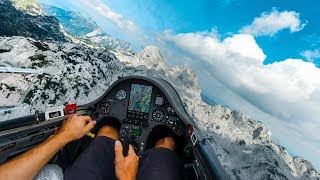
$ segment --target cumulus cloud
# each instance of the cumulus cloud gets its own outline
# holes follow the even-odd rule
[[[204,32],[173,34],[171,31],[166,31],[160,35],[163,43],[176,49],[182,54],[175,56],[181,58],[185,63],[189,63],[198,73],[202,86],[203,92],[231,107],[247,113],[259,120],[270,126],[276,139],[280,139],[282,143],[291,149],[315,163],[320,162],[319,158],[315,160],[316,153],[312,154],[311,149],[320,149],[320,137],[317,135],[320,130],[320,70],[312,63],[306,62],[299,59],[289,59],[271,64],[263,65],[266,56],[255,40],[253,36],[248,34],[237,34],[220,40],[219,35],[211,32]],[[297,143],[302,143],[306,143],[311,147],[306,150],[304,146],[297,147]]]
[[[320,49],[316,49],[314,50],[308,50],[301,52],[301,55],[306,58],[306,60],[310,62],[314,62],[316,59],[320,58]]]
[[[300,19],[300,14],[294,11],[285,11],[279,12],[277,9],[273,8],[274,9],[270,12],[263,12],[261,16],[254,19],[254,20],[251,24],[244,27],[240,30],[240,33],[249,34],[256,36],[272,36],[278,32],[284,29],[290,29],[291,33],[293,32],[297,32],[303,29],[306,24],[307,23],[302,23]]]

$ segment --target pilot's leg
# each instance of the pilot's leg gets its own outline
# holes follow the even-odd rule
[[[66,171],[64,175],[64,179],[68,180],[69,179],[87,179],[108,179],[113,180],[111,179],[116,179],[115,175],[114,162],[115,157],[114,150],[114,146],[115,140],[119,140],[119,136],[118,131],[114,128],[110,126],[103,126],[99,131],[97,135],[84,152],[82,152],[78,158],[74,162]]]
[[[140,180],[177,180],[182,179],[182,164],[179,158],[175,152],[174,153],[174,148],[175,144],[173,138],[169,137],[166,137],[161,139],[155,144],[155,148],[150,149],[146,151],[143,157],[140,162],[138,172],[137,179]]]

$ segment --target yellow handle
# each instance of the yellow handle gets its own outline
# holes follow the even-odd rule
[[[96,135],[90,132],[89,132],[87,133],[86,134],[86,135],[92,138],[96,137],[94,136]]]

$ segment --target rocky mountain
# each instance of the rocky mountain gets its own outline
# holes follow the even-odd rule
[[[63,40],[58,42],[48,38],[41,39],[20,35],[10,36],[0,31],[0,64],[9,64],[14,67],[39,68],[43,69],[45,73],[34,78],[32,87],[24,99],[26,106],[16,111],[0,113],[0,119],[4,120],[32,113],[36,109],[43,112],[49,106],[62,105],[67,102],[81,104],[97,99],[119,76],[139,75],[163,78],[173,85],[179,94],[189,115],[195,120],[216,152],[222,164],[233,179],[291,179],[320,179],[320,175],[309,162],[300,157],[291,157],[285,148],[272,142],[269,129],[259,122],[240,112],[218,105],[210,105],[203,102],[197,76],[189,66],[171,66],[164,59],[157,47],[149,46],[140,52],[133,55],[119,52],[114,52],[107,48],[93,48],[81,43],[67,42]],[[23,96],[21,92],[11,86],[0,81],[0,94],[11,92],[9,96]],[[1,8],[0,15],[1,19],[6,14],[10,13]],[[10,82],[20,82],[19,77],[12,77]],[[15,21],[0,22],[14,26]],[[7,100],[5,96],[0,96],[0,102]],[[21,13],[14,10],[11,16],[17,16],[13,13]],[[39,37],[36,31],[33,36]],[[45,37],[51,37],[49,33]],[[1,6],[7,3],[0,3]]]
[[[12,4],[20,11],[22,11],[31,15],[37,16],[42,15],[43,15],[41,7],[40,7],[36,1],[37,0],[11,0]]]
[[[103,31],[91,18],[83,16],[82,14],[67,10],[62,9],[57,7],[44,4],[41,4],[44,14],[57,18],[63,27],[66,32],[73,36],[74,41],[79,41],[91,45],[104,47],[115,51],[132,55],[133,53],[130,43],[125,42],[121,40],[113,38],[108,34]]]
[[[23,75],[23,74],[4,73],[0,73],[0,92],[1,90],[0,99],[1,99],[0,103],[0,107],[13,107],[19,105],[27,92],[31,82],[33,78],[32,75],[28,74]]]
[[[99,45],[100,46],[108,48],[112,50],[112,51],[119,52],[123,54],[129,55],[133,55],[134,53],[131,47],[131,44],[114,38],[107,34],[100,28],[99,28],[87,34],[86,35],[81,37],[83,39],[87,39]]]
[[[25,13],[18,10],[13,6],[9,0],[0,0],[0,34],[3,36],[18,36],[31,37],[38,40],[57,41],[66,41],[66,37],[64,35],[60,30],[59,23],[55,18],[46,16],[33,16]]]
[[[79,13],[74,12],[62,9],[54,6],[43,4],[40,5],[45,15],[50,16],[57,18],[67,32],[75,36],[80,37],[85,35],[99,28],[99,26],[90,18],[84,16]]]

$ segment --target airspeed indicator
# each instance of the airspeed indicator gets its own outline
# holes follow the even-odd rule
[[[125,99],[126,97],[126,91],[122,89],[121,89],[116,92],[116,96],[117,100],[121,101]]]

